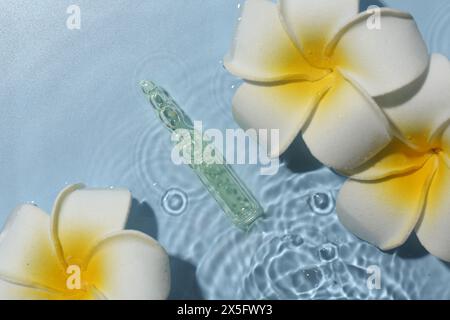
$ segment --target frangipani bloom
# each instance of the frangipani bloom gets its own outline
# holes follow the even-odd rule
[[[359,237],[372,243],[385,250],[391,249],[403,244],[414,229],[423,246],[432,254],[446,261],[450,261],[450,89],[450,64],[446,57],[435,54],[432,58],[429,72],[425,81],[414,95],[409,99],[398,97],[394,100],[388,101],[390,105],[384,109],[402,135],[362,167],[354,171],[350,181],[345,183],[339,194],[337,204],[337,212],[342,223]]]
[[[130,193],[126,190],[116,189],[86,189],[81,185],[72,185],[62,191],[56,200],[51,217],[36,206],[26,204],[18,207],[12,214],[0,236],[0,299],[165,299],[168,295],[170,284],[169,264],[166,252],[155,240],[140,232],[123,229],[127,219],[131,201]]]
[[[246,0],[231,51],[225,58],[224,65],[233,74],[244,79],[244,83],[238,90],[233,101],[233,113],[236,121],[245,129],[280,129],[280,148],[268,145],[271,156],[277,156],[286,150],[301,130],[305,141],[312,153],[324,164],[339,169],[348,169],[358,166],[374,155],[390,142],[391,136],[386,119],[371,97],[381,96],[405,87],[424,73],[429,63],[429,58],[425,44],[412,17],[408,14],[388,9],[380,9],[380,29],[369,30],[367,23],[374,13],[370,12],[359,13],[359,0],[279,0],[277,4],[269,0]],[[268,141],[259,141],[267,145]]]

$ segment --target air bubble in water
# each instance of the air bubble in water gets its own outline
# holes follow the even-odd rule
[[[319,192],[312,195],[311,196],[309,200],[309,204],[311,208],[316,214],[321,215],[327,215],[331,213],[334,209],[335,204],[334,201],[333,197],[330,192]]]
[[[286,234],[280,239],[284,242],[294,247],[298,247],[302,245],[304,243],[304,239],[299,235],[293,234]]]
[[[328,262],[333,260],[337,258],[338,253],[338,249],[336,245],[332,243],[326,243],[320,247],[319,252],[320,259],[325,262]]]
[[[186,194],[181,190],[173,188],[166,191],[162,198],[161,203],[162,208],[169,214],[176,216],[180,215],[184,212],[186,208],[188,203],[188,199]]]

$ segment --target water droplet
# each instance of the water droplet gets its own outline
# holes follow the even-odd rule
[[[338,255],[338,249],[336,245],[332,243],[327,243],[320,247],[319,252],[320,259],[325,262],[328,262],[336,259]]]
[[[188,202],[188,198],[186,194],[182,191],[175,188],[173,188],[166,191],[161,200],[161,205],[164,210],[170,215],[177,216],[182,214],[185,210],[187,206]]]
[[[331,213],[334,209],[335,204],[334,201],[333,197],[330,192],[321,192],[311,195],[311,196],[309,200],[309,204],[311,208],[316,214],[321,215],[327,215]]]
[[[287,234],[283,236],[281,240],[286,243],[292,246],[298,247],[302,245],[304,242],[304,240],[300,235],[296,234]]]

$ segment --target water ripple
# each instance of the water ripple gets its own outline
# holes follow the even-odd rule
[[[176,187],[184,192],[192,199],[196,199],[203,193],[203,186],[189,167],[184,165],[175,165],[171,159],[171,154],[173,146],[170,140],[170,133],[159,123],[155,120],[150,123],[139,135],[136,141],[133,160],[137,176],[143,189],[155,190],[158,193],[154,195],[159,199],[167,189]]]
[[[229,116],[231,115],[231,102],[234,94],[240,85],[242,81],[231,74],[223,67],[223,63],[221,60],[215,70],[212,81],[210,83],[211,89],[211,93],[213,97],[216,107],[223,111],[223,114]]]
[[[264,195],[272,194],[265,218],[259,221],[253,230],[247,234],[231,229],[219,236],[200,262],[197,272],[201,287],[206,297],[214,299],[402,299],[420,298],[429,294],[434,295],[434,291],[430,291],[429,277],[425,277],[423,266],[428,264],[416,259],[409,260],[400,258],[396,253],[384,253],[368,243],[362,242],[352,235],[340,224],[334,211],[327,216],[317,215],[308,203],[312,195],[318,192],[329,194],[334,197],[343,179],[326,169],[304,174],[292,174],[283,169],[281,173],[274,178],[274,183],[265,186]],[[367,283],[370,275],[368,271],[371,266],[379,266],[381,274],[381,285],[379,289],[369,287]],[[437,265],[427,271],[436,274],[445,274],[445,267]],[[446,290],[441,297],[449,297],[450,290]]]
[[[190,70],[189,66],[183,58],[179,55],[164,49],[160,49],[155,51],[147,53],[143,56],[135,69],[134,76],[131,83],[130,83],[132,91],[136,93],[136,99],[142,104],[144,100],[142,94],[139,84],[141,80],[150,80],[167,89],[168,91],[177,93],[179,99],[183,100],[189,97],[187,89],[192,81],[192,77],[194,73],[189,71]]]
[[[450,33],[450,2],[445,1],[436,6],[430,15],[429,21],[425,28],[425,38],[426,38],[431,52],[438,52],[449,55],[450,53],[450,39],[448,36]]]

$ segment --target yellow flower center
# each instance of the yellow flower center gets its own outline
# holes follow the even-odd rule
[[[90,287],[88,280],[87,282],[87,277],[86,273],[79,264],[69,264],[66,269],[66,273],[65,277],[66,279],[64,297],[76,299],[81,299],[87,295],[89,295]]]
[[[340,54],[333,53],[329,55],[325,53],[326,41],[325,39],[316,39],[318,40],[307,42],[304,46],[303,53],[304,57],[309,64],[314,67],[318,69],[323,69],[327,70],[331,72],[335,71],[336,67],[341,64],[345,62],[346,57]]]
[[[311,49],[306,49],[308,50],[304,50],[304,54],[305,58],[312,66],[317,68],[320,69],[326,69],[330,71],[331,72],[335,67],[335,65],[331,57],[326,56],[318,49],[315,50]]]
[[[443,147],[438,144],[439,145],[434,145],[430,147],[427,153],[431,155],[432,157],[436,157],[440,160],[438,161],[444,161],[445,155],[445,151]]]
[[[431,147],[430,153],[437,155],[441,154],[443,151],[444,150],[440,147],[433,147],[432,149]]]
[[[95,263],[89,262],[88,250],[92,248],[92,242],[87,232],[85,235],[81,234],[74,235],[74,237],[66,237],[64,243],[64,247],[68,250],[64,252],[67,265],[65,272],[65,294],[69,296],[69,299],[90,299],[98,297],[101,293],[95,286],[100,284],[102,279],[101,274],[101,266],[102,262],[97,259]]]
[[[44,244],[38,246],[34,253],[37,260],[42,262],[36,266],[36,274],[42,275],[39,281],[40,285],[48,289],[48,295],[43,293],[42,299],[80,300],[87,299],[95,299],[102,298],[102,294],[99,290],[97,286],[102,284],[105,262],[95,258],[95,262],[89,262],[86,249],[92,248],[92,240],[79,234],[76,236],[66,238],[63,247],[68,249],[64,254],[65,256],[64,261],[57,262],[51,248]]]

